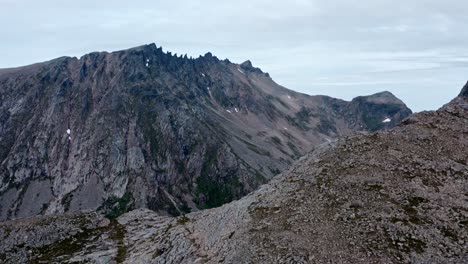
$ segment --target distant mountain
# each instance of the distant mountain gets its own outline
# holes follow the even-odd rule
[[[399,99],[387,92],[365,97],[359,97],[350,102],[323,96],[309,96],[289,90],[276,84],[269,75],[254,67],[250,61],[238,65],[225,60],[219,60],[210,53],[196,59],[173,55],[152,44],[127,50],[110,53],[92,53],[79,58],[62,57],[51,61],[18,68],[0,70],[0,220],[84,210],[101,210],[113,217],[134,208],[148,208],[162,213],[175,215],[205,208],[215,207],[245,195],[287,168],[297,159],[317,145],[356,131],[373,131],[392,127],[412,113]]]

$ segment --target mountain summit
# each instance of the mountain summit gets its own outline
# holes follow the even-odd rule
[[[8,219],[85,210],[98,210],[115,217],[133,208],[148,208],[163,214],[177,215],[200,209],[215,207],[242,197],[287,168],[296,160],[317,145],[357,131],[372,131],[393,127],[410,114],[410,110],[390,93],[358,98],[350,102],[323,96],[310,96],[291,91],[279,85],[249,61],[240,65],[219,59],[210,53],[195,59],[171,54],[152,44],[121,51],[91,53],[78,58],[63,57],[51,61],[13,69],[0,69],[0,219]]]

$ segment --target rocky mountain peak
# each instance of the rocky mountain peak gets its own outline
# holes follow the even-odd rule
[[[213,55],[211,52],[207,52],[204,56],[199,57],[197,60],[205,61],[210,62],[218,62],[220,61],[217,56]]]
[[[468,81],[463,88],[460,94],[458,95],[461,97],[468,97]]]
[[[360,96],[353,99],[344,114],[355,123],[356,127],[363,128],[367,130],[374,131],[391,128],[397,124],[403,119],[411,114],[412,112],[403,102],[390,92],[386,91],[367,96]],[[355,120],[354,116],[360,116],[359,120]]]
[[[246,69],[253,68],[252,62],[249,60],[246,61],[240,64],[241,68]]]
[[[358,97],[357,99],[361,98],[366,101],[368,102],[380,104],[391,104],[404,105],[403,101],[402,101],[389,91],[384,91],[371,95]]]
[[[263,73],[261,69],[259,68],[254,67],[251,61],[249,60],[246,61],[240,64],[240,67],[244,70],[248,72]]]

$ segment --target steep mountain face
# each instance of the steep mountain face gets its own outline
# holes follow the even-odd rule
[[[219,60],[209,53],[197,59],[175,56],[152,44],[128,50],[110,53],[92,53],[79,59],[66,57],[43,63],[20,68],[0,70],[0,220],[73,211],[101,209],[114,216],[133,208],[146,208],[175,215],[203,208],[215,207],[243,196],[288,167],[298,158],[315,146],[330,139],[357,131],[391,128],[412,112],[399,100],[388,92],[361,98],[348,102],[323,96],[309,96],[291,91],[276,84],[270,77],[248,61],[239,65]]]
[[[344,114],[348,120],[352,120],[352,123],[357,124],[361,127],[365,127],[369,131],[376,131],[385,128],[392,127],[396,125],[410,114],[410,112],[401,110],[406,108],[404,103],[389,92],[384,92],[369,96],[358,97],[351,101],[349,105],[345,109]],[[359,129],[358,127],[354,127],[354,129]],[[383,119],[382,117],[387,117]]]
[[[468,155],[468,96],[462,94],[437,112],[424,112],[413,115],[393,129],[372,133],[364,133],[321,144],[286,171],[244,198],[217,208],[192,213],[175,218],[162,216],[148,209],[139,209],[125,214],[112,222],[94,213],[88,213],[12,221],[0,224],[1,256],[12,263],[30,261],[92,262],[155,263],[390,263],[468,263]],[[64,231],[57,234],[56,228]]]

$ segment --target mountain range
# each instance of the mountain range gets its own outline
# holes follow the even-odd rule
[[[311,96],[295,92],[276,84],[269,75],[247,61],[241,64],[219,59],[210,53],[195,59],[171,54],[153,44],[122,51],[91,53],[80,58],[65,57],[24,67],[0,70],[0,220],[15,219],[40,215],[50,215],[89,210],[102,212],[111,219],[133,209],[148,208],[162,215],[181,215],[203,209],[216,207],[243,197],[288,168],[297,160],[318,145],[358,132],[370,132],[392,128],[412,113],[403,102],[388,92],[355,98],[350,102],[325,96]]]

